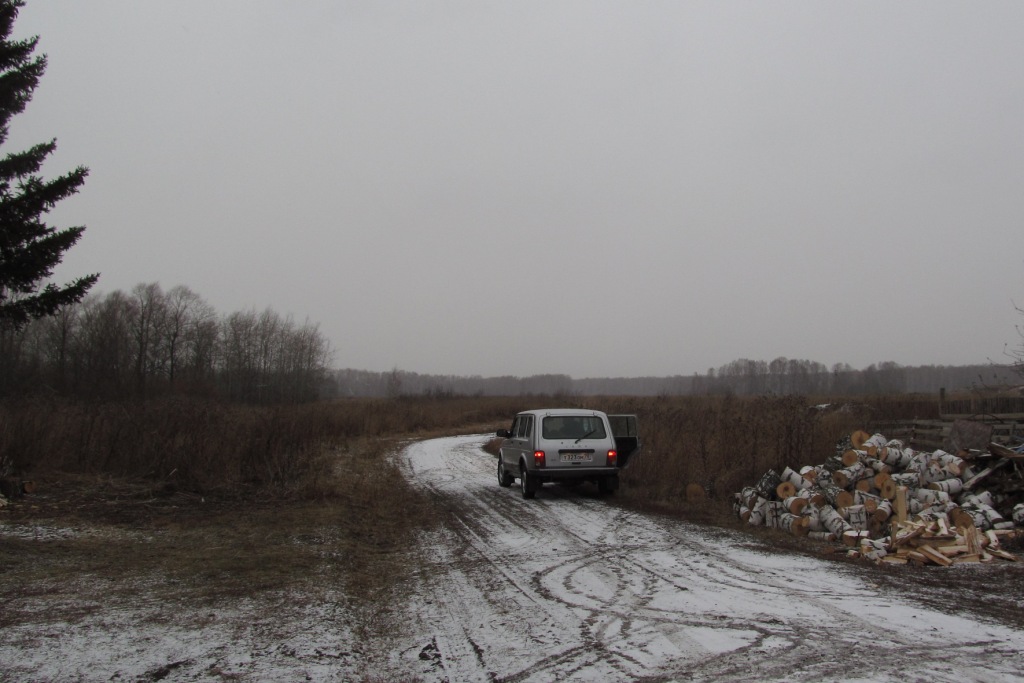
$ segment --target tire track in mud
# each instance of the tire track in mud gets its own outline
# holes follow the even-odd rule
[[[725,532],[710,534],[689,524],[622,511],[584,487],[570,490],[546,484],[534,501],[523,500],[516,490],[498,487],[493,458],[479,449],[486,436],[437,440],[409,446],[402,454],[406,475],[429,492],[451,518],[444,530],[425,541],[437,555],[434,579],[420,586],[412,620],[423,633],[404,657],[427,655],[430,666],[417,669],[418,674],[439,681],[641,680],[653,682],[683,680],[822,680],[851,678],[850,657],[880,663],[867,677],[872,680],[915,681],[1019,680],[1008,656],[1024,647],[1020,634],[1009,644],[997,627],[986,637],[959,638],[952,629],[933,644],[915,632],[905,636],[887,602],[858,577],[818,560],[770,553],[770,548],[750,549],[748,540],[730,542]]]

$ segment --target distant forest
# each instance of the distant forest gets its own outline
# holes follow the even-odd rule
[[[769,362],[740,359],[703,374],[686,376],[576,379],[564,374],[549,374],[524,377],[508,376],[485,377],[471,376],[429,375],[395,369],[389,372],[375,372],[349,369],[333,371],[325,387],[325,393],[340,397],[461,396],[571,395],[588,396],[634,395],[639,396],[677,395],[772,395],[847,396],[900,393],[974,392],[985,394],[996,392],[1018,393],[1024,379],[1013,365],[927,366],[902,366],[892,362],[873,364],[859,371],[844,363],[829,367],[813,361],[779,358]]]
[[[316,324],[299,324],[268,309],[219,314],[200,296],[183,285],[165,291],[156,283],[142,283],[130,290],[88,296],[81,302],[61,307],[56,314],[34,321],[20,329],[0,325],[0,398],[30,394],[69,396],[92,400],[132,399],[185,394],[256,404],[302,403],[323,398],[363,397],[540,396],[802,395],[827,397],[906,393],[925,394],[974,392],[978,395],[999,391],[1006,395],[1024,383],[1024,350],[1010,352],[1011,363],[964,366],[902,366],[889,361],[857,370],[844,363],[829,367],[814,361],[780,358],[768,362],[740,359],[704,373],[687,376],[576,379],[564,374],[482,377],[420,374],[396,369],[386,372],[331,369],[334,352]]]

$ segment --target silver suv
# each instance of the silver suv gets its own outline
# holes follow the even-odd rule
[[[504,439],[499,449],[497,475],[499,486],[508,487],[519,478],[523,498],[533,498],[544,482],[555,481],[570,484],[593,481],[601,493],[611,493],[618,488],[620,471],[640,448],[634,415],[609,416],[600,411],[580,409],[545,409],[525,411],[516,415],[510,429],[498,430],[497,435]]]

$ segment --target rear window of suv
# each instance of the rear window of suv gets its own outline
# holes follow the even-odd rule
[[[607,436],[603,421],[597,416],[545,416],[542,423],[542,434],[545,439],[603,439]]]

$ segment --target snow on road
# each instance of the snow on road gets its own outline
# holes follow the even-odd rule
[[[429,564],[409,598],[407,632],[395,641],[389,666],[427,681],[724,681],[1023,681],[1024,632],[960,615],[936,612],[881,593],[849,567],[751,546],[748,538],[621,510],[587,486],[571,490],[548,484],[529,502],[517,490],[498,487],[494,458],[480,449],[487,436],[462,436],[414,443],[401,453],[409,476],[452,513],[453,523],[423,540]]]

